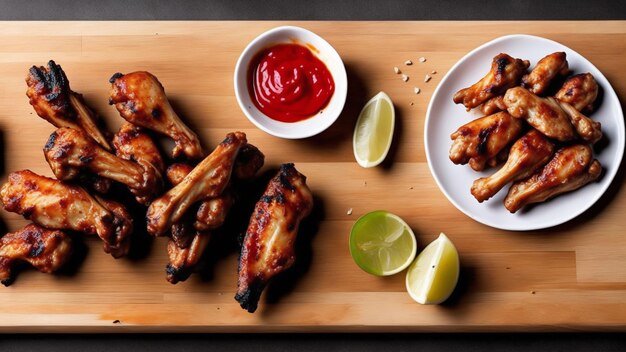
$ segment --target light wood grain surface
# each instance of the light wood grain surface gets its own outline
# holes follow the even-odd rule
[[[0,22],[0,130],[4,181],[8,172],[27,168],[45,175],[52,176],[41,150],[53,127],[36,116],[25,96],[24,78],[29,67],[53,59],[63,66],[74,90],[83,93],[87,102],[115,129],[122,121],[115,109],[107,105],[108,79],[113,73],[148,69],[160,79],[179,114],[197,131],[206,147],[213,148],[228,131],[241,130],[266,154],[266,169],[291,160],[306,175],[318,206],[304,230],[308,234],[296,272],[271,286],[255,315],[244,312],[233,298],[236,287],[237,251],[230,245],[210,251],[216,257],[202,275],[194,275],[187,281],[174,286],[165,281],[164,268],[167,261],[164,238],[148,243],[143,258],[115,260],[103,252],[98,238],[85,238],[87,254],[74,273],[52,276],[29,270],[21,272],[12,286],[0,289],[0,332],[226,331],[230,332],[293,331],[463,331],[626,330],[626,200],[621,169],[607,195],[582,216],[557,228],[533,232],[505,232],[478,224],[455,209],[438,189],[427,167],[422,135],[427,104],[440,79],[455,62],[474,47],[502,35],[520,33],[538,35],[561,42],[585,56],[606,75],[623,103],[626,98],[624,55],[626,51],[626,21],[591,22],[558,22],[12,22]],[[235,62],[246,44],[263,31],[282,24],[302,25],[327,39],[344,59],[349,79],[349,96],[343,115],[328,131],[311,139],[292,141],[275,138],[255,128],[239,110],[231,84]],[[450,302],[440,306],[422,306],[411,300],[404,288],[404,273],[382,279],[364,273],[352,262],[347,245],[350,227],[361,214],[382,208],[402,216],[414,229],[420,250],[443,230],[454,242],[460,252],[462,267],[460,283]],[[353,159],[351,139],[354,122],[364,102],[380,90],[387,92],[397,107],[398,128],[389,162],[383,167],[362,170]],[[0,216],[9,231],[27,224],[20,216],[2,211]],[[406,84],[393,71],[399,65],[411,78]],[[423,75],[437,70],[430,82],[423,83]],[[219,236],[234,238],[238,234],[225,232]],[[413,86],[421,87],[421,95],[413,94]],[[421,55],[428,59],[424,64],[416,62]],[[401,65],[407,59],[413,60],[413,66]],[[214,245],[230,242],[224,237]]]

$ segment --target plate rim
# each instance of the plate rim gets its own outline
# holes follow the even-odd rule
[[[620,101],[618,96],[610,82],[602,72],[589,60],[581,54],[567,46],[557,41],[538,36],[526,34],[507,34],[493,39],[478,46],[470,51],[458,60],[445,74],[437,86],[429,102],[424,123],[424,147],[429,170],[439,189],[445,196],[457,209],[470,218],[479,223],[493,228],[510,231],[530,231],[550,228],[564,224],[576,218],[594,206],[597,202],[606,192],[615,180],[617,173],[621,166],[623,159],[625,143],[625,133],[624,116]],[[533,40],[546,42],[552,45],[556,44],[578,55],[586,61],[592,68],[596,70],[608,85],[607,87],[603,87],[605,99],[607,94],[611,95],[618,103],[616,107],[617,111],[617,116],[622,116],[622,120],[616,119],[618,127],[617,132],[618,136],[618,140],[616,160],[617,160],[616,167],[612,168],[603,178],[608,178],[607,182],[603,184],[601,189],[593,195],[592,200],[588,206],[583,206],[580,210],[572,212],[570,217],[552,222],[536,224],[531,222],[528,226],[523,227],[515,226],[508,226],[505,224],[495,224],[492,222],[478,217],[465,209],[459,204],[455,200],[443,186],[435,171],[431,157],[430,138],[428,133],[434,102],[440,91],[451,75],[459,66],[476,53],[486,48],[497,44],[504,41],[511,40],[518,38],[525,38]]]

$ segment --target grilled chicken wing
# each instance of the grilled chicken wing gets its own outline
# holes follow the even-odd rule
[[[522,133],[522,121],[513,117],[506,112],[500,112],[493,115],[483,117],[470,122],[462,126],[450,136],[453,141],[449,155],[452,162],[456,164],[464,164],[469,163],[472,168],[477,171],[483,170],[487,162],[497,156],[503,149],[517,138]]]
[[[592,74],[588,73],[583,74],[578,74],[571,77],[566,80],[560,90],[556,93],[555,98],[562,102],[568,103],[574,107],[578,111],[589,113],[593,111],[593,106],[599,91],[599,87]]]
[[[526,88],[532,93],[539,95],[542,95],[550,85],[550,84],[556,77],[560,76],[565,77],[569,72],[569,68],[565,52],[556,52],[546,56],[540,60],[532,71],[528,74],[522,77],[522,87]]]
[[[9,233],[0,238],[0,282],[5,286],[9,286],[14,280],[12,269],[17,262],[23,261],[27,262],[41,272],[46,273],[52,273],[56,271],[66,263],[70,256],[72,251],[72,243],[70,237],[63,232],[58,230],[49,230],[33,224],[30,224],[15,232]]]
[[[548,163],[543,168],[526,180],[514,183],[509,190],[504,202],[505,206],[510,212],[514,213],[527,204],[543,202],[560,194],[575,190],[598,178],[602,171],[602,166],[598,161],[593,159],[592,150],[588,145],[575,145],[566,147],[560,149]]]
[[[496,113],[500,111],[506,111],[506,106],[503,101],[503,95],[501,95],[492,98],[484,102],[480,107],[481,112],[486,115],[491,115]]]
[[[261,293],[270,279],[276,275],[292,266],[295,260],[295,252],[294,247],[300,221],[311,213],[313,205],[313,197],[306,183],[306,177],[298,172],[292,164],[283,164],[279,172],[270,182],[264,194],[256,204],[242,246],[238,269],[239,273],[238,288],[235,298],[243,308],[252,313],[256,310]]]
[[[503,167],[491,176],[480,178],[474,181],[471,190],[472,194],[480,203],[490,198],[503,188],[507,184],[512,181],[527,178],[546,163],[553,154],[554,150],[554,144],[547,140],[542,134],[535,130],[531,130],[512,145],[507,162],[505,163]]]
[[[600,140],[603,136],[600,122],[595,121],[584,115],[577,110],[571,105],[565,102],[559,102],[559,105],[568,116],[578,135],[586,142],[593,144]]]
[[[222,226],[230,209],[236,200],[231,191],[233,181],[220,196],[202,201],[196,213],[195,221],[188,211],[178,223],[173,224],[171,231],[171,238],[168,244],[168,251],[169,263],[166,267],[166,277],[169,282],[174,284],[187,279],[194,270],[207,246],[210,239],[210,231]],[[264,156],[256,147],[247,144],[241,148],[234,164],[233,177],[240,180],[252,178],[262,166],[264,161]],[[167,171],[168,178],[173,185],[179,184],[193,169],[190,165],[180,163],[171,165]]]
[[[95,174],[121,183],[128,186],[139,202],[146,204],[158,194],[162,188],[162,182],[155,168],[145,168],[134,162],[122,159],[110,153],[102,148],[90,138],[81,130],[66,128],[60,128],[51,134],[44,148],[44,155],[56,177],[62,181],[75,179],[80,171],[87,170]]]
[[[136,196],[139,203],[144,204],[148,204],[156,196],[160,194],[163,189],[163,175],[165,171],[165,165],[159,150],[150,136],[140,127],[127,122],[120,127],[119,131],[115,134],[112,142],[114,147],[116,156],[122,159],[135,162],[144,168],[144,176],[150,177],[154,174],[154,187],[151,192],[144,192],[143,194],[132,188],[131,189]]]
[[[169,262],[166,266],[166,277],[167,281],[173,284],[186,280],[192,274],[199,262],[210,240],[211,234],[208,232],[194,232],[192,236],[186,235],[181,236],[181,238],[188,238],[191,240],[189,244],[184,247],[179,246],[175,240],[171,239],[168,243],[167,249]]]
[[[164,195],[156,200],[149,206],[146,217],[148,222],[148,232],[156,236],[164,235],[170,229],[173,224],[178,222],[186,211],[196,202],[204,199],[217,197],[222,194],[229,183],[235,160],[241,147],[247,143],[245,134],[240,132],[229,133],[224,141],[208,156],[191,171],[183,180]]]
[[[123,118],[136,125],[167,135],[175,141],[176,145],[172,153],[175,158],[183,152],[189,159],[198,159],[204,156],[200,142],[196,134],[183,123],[172,108],[165,93],[164,88],[155,76],[146,71],[140,71],[127,74],[117,73],[111,77],[110,82],[112,86],[110,93],[109,103],[115,106]]]
[[[89,195],[84,189],[78,186],[66,184],[58,180],[38,175],[28,170],[9,173],[8,180],[2,187],[0,191],[1,200],[5,210],[20,214],[38,225],[53,229],[61,229],[73,230],[90,234],[96,234],[104,241],[104,251],[117,258],[123,256],[128,252],[130,235],[133,229],[132,220],[125,208],[117,203]]]
[[[521,78],[524,74],[530,63],[526,60],[515,59],[504,53],[501,53],[494,57],[489,73],[479,81],[470,87],[459,90],[453,97],[453,101],[457,104],[461,103],[469,110],[479,105],[493,97],[503,94],[506,90],[519,84]]]
[[[542,98],[521,87],[516,87],[508,90],[504,97],[504,102],[507,107],[507,110],[513,117],[525,119],[530,125],[548,137],[555,139],[562,142],[574,140],[577,136],[568,116],[563,110],[555,99],[550,97],[546,98]]]
[[[57,127],[65,127],[84,130],[86,133],[105,149],[110,151],[111,148],[103,132],[99,129],[96,116],[86,105],[81,95],[75,92],[70,89],[69,82],[61,66],[50,60],[47,68],[34,66],[30,69],[26,81],[28,88],[26,93],[31,104],[39,116],[46,120]]]

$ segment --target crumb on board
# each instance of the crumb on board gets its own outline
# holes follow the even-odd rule
[[[409,80],[409,76],[405,74],[402,74],[402,79],[405,83],[406,82]]]
[[[401,72],[401,70],[396,66],[394,66],[394,71],[396,74],[400,74]]]
[[[422,63],[426,62],[427,59],[425,57],[421,57],[420,56],[419,61]]]
[[[427,74],[426,76],[425,74],[424,82],[428,82],[430,81],[432,77],[431,76]]]
[[[121,324],[121,321],[117,319],[113,321],[113,324]]]
[[[414,89],[414,93],[416,94],[420,94],[421,90],[419,87],[415,87]]]
[[[413,64],[414,63],[410,60],[407,60],[403,63],[408,66]]]
[[[351,209],[350,207],[347,211],[347,215],[352,215],[353,211],[352,207]]]

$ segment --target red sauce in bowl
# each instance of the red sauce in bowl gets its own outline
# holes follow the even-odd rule
[[[248,70],[249,91],[254,104],[259,110],[272,119],[284,122],[295,122],[303,120],[318,114],[328,103],[334,92],[335,87],[333,78],[326,65],[311,52],[307,47],[297,44],[278,44],[261,51],[253,59]]]

